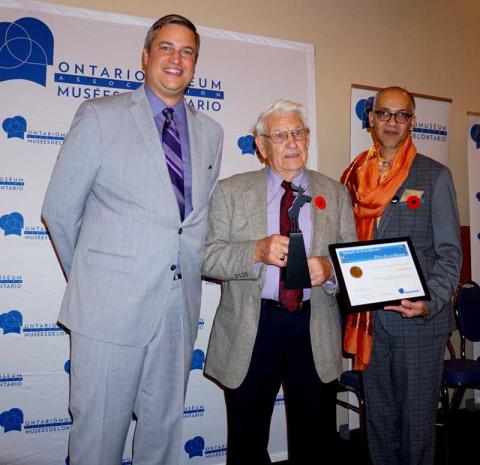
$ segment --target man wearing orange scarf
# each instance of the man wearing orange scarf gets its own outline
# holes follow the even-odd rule
[[[458,282],[462,258],[459,220],[455,191],[450,172],[445,166],[417,152],[410,134],[415,124],[415,101],[410,93],[400,87],[389,87],[377,92],[369,118],[374,143],[370,149],[360,154],[343,173],[342,180],[351,193],[359,240],[364,240],[410,236],[432,297],[430,301],[416,301],[402,300],[400,305],[386,307],[382,310],[352,314],[347,317],[344,342],[345,351],[354,354],[354,368],[364,370],[363,381],[366,401],[367,433],[370,453],[373,465],[433,465],[435,449],[435,425],[444,355],[448,336],[454,327],[451,299]]]

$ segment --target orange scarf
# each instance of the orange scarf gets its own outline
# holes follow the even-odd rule
[[[380,154],[380,148],[378,143],[374,143],[369,150],[361,153],[347,168],[341,178],[341,182],[347,187],[351,194],[358,238],[362,241],[373,239],[375,221],[382,216],[384,210],[407,177],[411,165],[416,154],[416,149],[410,136],[408,138],[395,154],[387,179],[379,183],[380,174],[378,162]],[[369,363],[373,340],[372,311],[350,313],[346,319],[344,342],[344,350],[354,355],[354,370],[365,370]]]

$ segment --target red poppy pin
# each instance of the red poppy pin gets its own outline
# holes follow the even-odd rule
[[[326,208],[327,204],[327,203],[324,197],[322,196],[317,196],[314,201],[316,207],[322,210]]]
[[[409,196],[407,200],[407,206],[412,209],[415,209],[419,207],[421,203],[420,198],[414,195],[410,196]]]

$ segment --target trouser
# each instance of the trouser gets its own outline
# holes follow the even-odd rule
[[[297,312],[291,312],[278,306],[273,308],[263,299],[257,335],[248,374],[238,389],[225,389],[228,427],[227,458],[227,465],[245,465],[251,463],[262,465],[271,463],[267,449],[269,438],[270,423],[277,393],[283,381],[286,409],[289,457],[289,463],[297,465],[310,465],[319,463],[319,450],[322,457],[329,457],[329,449],[335,454],[336,432],[336,397],[334,383],[324,383],[319,379],[314,363],[310,340],[310,307]]]
[[[181,446],[184,398],[191,360],[192,350],[182,289],[181,280],[173,282],[165,312],[151,341],[145,347],[133,347],[97,341],[74,332],[71,333],[71,379],[70,408],[73,420],[69,444],[70,465],[120,465],[126,440],[133,412],[137,418],[133,448],[133,465],[178,465]]]
[[[374,323],[373,349],[368,369],[363,374],[367,427],[367,435],[371,459],[374,465],[433,465],[435,453],[435,426],[440,390],[443,361],[448,335],[425,336],[424,331],[410,331],[401,336],[393,336],[385,330],[379,318],[375,318]]]

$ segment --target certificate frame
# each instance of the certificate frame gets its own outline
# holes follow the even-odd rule
[[[370,310],[378,310],[390,305],[399,305],[401,300],[432,300],[410,237],[393,238],[332,244],[328,246],[344,306],[344,311],[351,313]],[[383,282],[383,288],[374,288]]]

